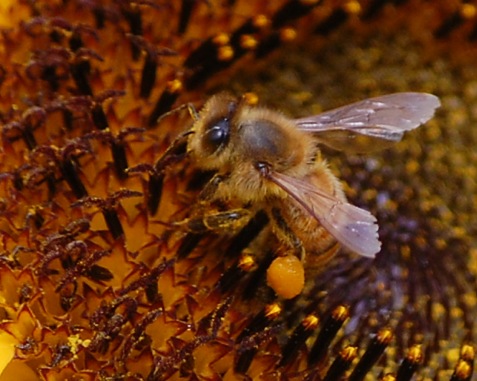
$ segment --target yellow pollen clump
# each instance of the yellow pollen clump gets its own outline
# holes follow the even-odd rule
[[[286,299],[290,299],[300,294],[303,289],[305,280],[305,275],[303,265],[297,257],[290,255],[287,256],[279,257],[274,260],[267,271],[267,284],[280,296]]]

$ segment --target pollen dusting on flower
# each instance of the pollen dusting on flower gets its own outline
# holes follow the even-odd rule
[[[282,0],[268,1],[21,1],[0,6],[0,380],[408,380],[416,376],[431,379],[468,381],[473,379],[476,341],[477,256],[475,251],[475,129],[476,71],[472,64],[477,36],[476,8],[468,2]],[[216,88],[236,89],[245,94],[253,89],[260,101],[289,110],[290,115],[314,113],[333,106],[387,92],[416,90],[438,94],[444,106],[424,128],[406,136],[405,141],[388,151],[368,157],[330,154],[331,165],[345,182],[350,201],[371,210],[378,218],[383,249],[374,262],[341,252],[326,268],[310,272],[303,293],[290,301],[278,298],[267,285],[267,270],[275,258],[266,232],[267,216],[259,212],[246,226],[223,234],[205,232],[204,221],[188,220],[191,206],[197,203],[197,195],[213,174],[196,172],[188,157],[184,140],[175,139],[192,124],[186,109],[167,114],[175,108],[193,100],[198,105]],[[250,103],[256,103],[256,95],[248,93]]]

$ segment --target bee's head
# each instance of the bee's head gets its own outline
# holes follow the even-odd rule
[[[204,169],[218,169],[222,164],[224,157],[229,149],[230,138],[233,127],[233,121],[238,105],[238,99],[227,93],[220,93],[211,97],[206,103],[200,112],[198,118],[194,123],[192,127],[193,134],[190,135],[188,144],[189,152],[196,162],[198,166]]]

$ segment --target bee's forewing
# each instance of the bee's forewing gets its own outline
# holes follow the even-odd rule
[[[372,214],[367,211],[340,200],[320,190],[313,185],[306,181],[279,173],[275,172],[271,172],[268,177],[272,181],[280,187],[313,217],[333,236],[345,247],[354,252],[363,256],[372,258],[380,251],[381,245],[378,235],[378,227],[376,219]]]
[[[361,101],[325,112],[317,115],[294,120],[299,129],[313,133],[319,141],[336,149],[353,150],[353,144],[358,136],[363,136],[376,140],[384,140],[395,142],[400,140],[405,132],[413,129],[426,122],[434,115],[435,109],[441,105],[438,98],[432,94],[412,92],[406,92],[386,95]],[[369,144],[370,149],[377,148]]]

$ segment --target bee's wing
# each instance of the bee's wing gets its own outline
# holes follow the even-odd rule
[[[434,115],[435,109],[441,105],[438,98],[432,94],[412,92],[405,92],[386,95],[361,101],[325,112],[317,115],[294,120],[299,129],[313,133],[320,142],[335,149],[358,152],[362,152],[384,148],[383,141],[396,142],[400,140],[405,132],[413,129],[426,122]],[[377,145],[376,140],[382,140]]]
[[[280,187],[313,217],[320,222],[321,225],[345,247],[354,252],[363,256],[372,258],[380,251],[381,245],[378,235],[378,227],[376,218],[369,212],[338,199],[324,192],[306,181],[279,173],[275,172],[269,172],[267,178],[272,181]]]

